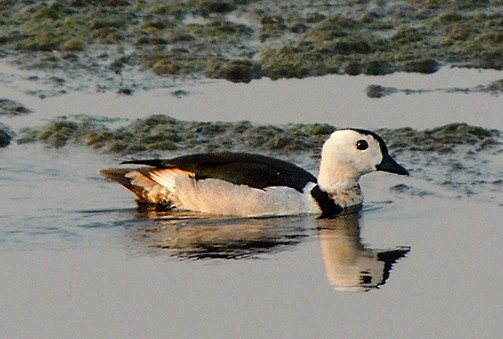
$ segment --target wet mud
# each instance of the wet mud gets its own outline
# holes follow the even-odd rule
[[[389,87],[378,85],[369,85],[366,89],[367,96],[371,98],[382,98],[382,97],[398,93],[413,94],[420,94],[432,92],[460,93],[489,93],[495,95],[499,95],[503,94],[503,79],[494,81],[486,85],[479,85],[472,87],[463,88],[459,87],[442,88],[424,89],[401,89],[393,87]]]
[[[0,122],[0,148],[5,147],[9,145],[14,135],[15,135],[13,131],[8,127]]]
[[[0,117],[3,116],[16,116],[28,114],[32,112],[32,111],[19,102],[9,99],[4,98],[0,98]]]
[[[406,2],[342,1],[335,2],[317,1],[304,2],[292,0],[284,2],[243,0],[214,1],[210,0],[168,1],[90,1],[82,0],[68,1],[36,2],[26,1],[3,1],[0,11],[3,22],[0,31],[0,56],[9,58],[18,66],[31,69],[64,70],[68,73],[100,73],[104,79],[111,77],[128,78],[128,73],[138,69],[149,70],[156,77],[182,78],[195,77],[223,78],[236,82],[247,82],[261,77],[280,78],[299,78],[329,74],[363,74],[372,75],[387,74],[397,71],[431,73],[446,65],[495,69],[503,69],[503,8],[500,1],[410,1]],[[66,78],[54,79],[65,83]]]
[[[124,126],[114,127],[115,119],[97,118],[84,115],[60,117],[40,127],[32,128],[24,128],[19,131],[18,143],[42,142],[49,147],[62,147],[69,144],[88,146],[97,150],[124,155],[141,153],[148,154],[169,151],[238,151],[277,152],[306,151],[320,148],[322,144],[337,127],[329,124],[318,124],[259,125],[248,121],[232,122],[207,122],[178,120],[167,115],[154,115],[144,118],[137,119]],[[412,128],[386,129],[377,129],[378,133],[384,136],[391,148],[397,151],[417,151],[449,153],[459,146],[466,145],[481,149],[495,147],[501,144],[501,131],[494,129],[486,129],[459,122],[432,129],[419,131]]]

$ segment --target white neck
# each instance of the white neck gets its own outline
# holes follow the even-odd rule
[[[356,205],[362,204],[363,200],[358,182],[358,177],[350,176],[351,171],[346,170],[342,167],[338,166],[336,167],[332,167],[322,162],[318,178],[318,184],[323,191],[327,192],[336,203],[344,208]]]
[[[361,204],[363,200],[358,182],[359,178],[364,174],[356,170],[354,165],[344,152],[344,148],[334,152],[334,146],[327,142],[323,147],[318,178],[318,184],[321,189],[329,194],[336,203],[343,207],[347,207],[355,205]]]
[[[348,166],[340,165],[332,163],[326,161],[322,158],[320,169],[318,177],[318,184],[322,190],[331,193],[340,192],[350,188],[355,187],[358,183],[359,176],[355,175]]]

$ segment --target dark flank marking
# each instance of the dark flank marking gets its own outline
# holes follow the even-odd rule
[[[226,152],[222,153],[195,154],[169,159],[135,160],[123,162],[126,164],[139,164],[152,166],[156,168],[176,168],[196,174],[195,178],[199,180],[211,178],[224,180],[239,185],[245,185],[256,188],[261,189],[272,186],[280,186],[291,187],[301,193],[308,182],[317,182],[316,177],[307,171],[289,162],[262,155],[254,154]]]
[[[319,185],[315,185],[311,191],[311,194],[320,207],[322,211],[320,218],[325,218],[334,216],[340,213],[344,209],[340,205],[336,204],[334,200],[330,196],[328,193],[320,189]]]

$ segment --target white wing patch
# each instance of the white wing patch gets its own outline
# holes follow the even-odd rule
[[[145,193],[144,194],[149,202],[158,204],[160,203],[169,205],[173,207],[179,207],[183,208],[181,202],[177,199],[179,188],[176,181],[186,178],[194,181],[195,174],[175,168],[173,169],[154,169],[142,172],[136,171],[129,172],[126,176],[132,179],[131,183],[144,189]]]
[[[192,179],[195,179],[195,174],[190,172],[181,170],[177,168],[172,169],[159,169],[151,170],[148,174],[150,178],[168,189],[170,192],[175,193],[177,190],[176,185],[176,181],[177,177],[188,177]]]
[[[243,185],[238,185],[219,179],[206,179],[196,180],[194,173],[189,172],[178,169],[154,169],[144,173],[137,171],[128,172],[127,176],[132,179],[131,183],[142,187],[147,191],[151,202],[162,202],[181,209],[185,209],[215,214],[247,216],[286,215],[320,212],[318,206],[314,203],[309,191],[302,193],[290,187],[276,186],[259,189]]]
[[[157,204],[167,204],[171,205],[169,197],[169,191],[164,185],[160,184],[143,173],[139,171],[130,171],[125,176],[131,180],[131,184],[140,188],[141,188],[141,194],[136,193],[140,199],[145,201],[145,202]]]

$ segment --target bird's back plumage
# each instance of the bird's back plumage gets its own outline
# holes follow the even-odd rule
[[[308,182],[316,182],[316,177],[309,172],[289,162],[267,156],[256,154],[223,152],[217,153],[193,154],[170,159],[134,160],[123,162],[126,164],[138,164],[151,166],[156,168],[177,169],[189,172],[194,174],[196,180],[209,179],[220,179],[238,185],[244,185],[260,189],[273,186],[281,186],[290,187],[301,192]]]

